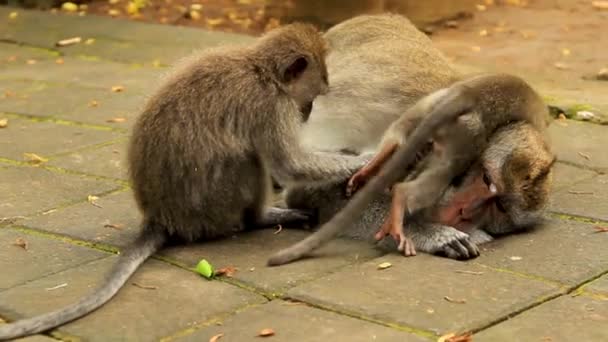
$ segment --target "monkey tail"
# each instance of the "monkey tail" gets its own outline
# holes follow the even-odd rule
[[[35,317],[25,319],[6,325],[0,326],[0,340],[4,340],[13,339],[46,331],[69,322],[85,315],[95,310],[100,307],[112,298],[144,261],[162,247],[166,240],[166,236],[159,229],[145,229],[145,234],[142,234],[124,253],[120,255],[117,263],[108,277],[108,281],[95,291],[73,304],[64,308]]]
[[[465,88],[453,87],[440,91],[444,94],[439,94],[435,104],[431,106],[430,111],[408,139],[406,145],[400,146],[393,155],[382,168],[378,175],[374,177],[359,191],[355,195],[351,201],[329,221],[313,234],[295,244],[280,251],[270,257],[267,262],[267,266],[279,266],[300,259],[333,238],[361,217],[364,211],[374,198],[382,193],[382,191],[405,177],[409,166],[415,161],[416,153],[432,136],[439,127],[452,122],[473,108],[475,99],[468,95]]]

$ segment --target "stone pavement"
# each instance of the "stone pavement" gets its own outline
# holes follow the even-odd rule
[[[276,333],[269,341],[428,341],[448,332],[474,331],[474,341],[608,341],[608,233],[596,233],[595,226],[608,226],[608,178],[607,127],[564,119],[550,126],[559,158],[551,207],[553,213],[551,223],[530,233],[507,237],[482,247],[482,256],[466,263],[424,254],[408,260],[397,255],[384,255],[365,243],[342,240],[334,241],[335,253],[319,252],[322,256],[271,270],[263,265],[270,252],[302,238],[306,232],[266,230],[200,245],[167,249],[146,263],[110,303],[94,313],[50,333],[28,338],[23,341],[80,340],[95,341],[206,340],[222,332],[222,341],[256,341],[259,330],[271,327]],[[0,296],[0,317],[7,321],[32,316],[71,303],[98,284],[115,261],[117,249],[134,238],[140,220],[125,177],[125,144],[139,106],[167,65],[193,49],[227,42],[238,43],[251,39],[243,36],[98,18],[54,15],[20,10],[17,19],[7,20],[10,10],[0,6],[0,119],[8,119],[8,126],[0,129]],[[237,266],[235,277],[207,281],[191,270],[202,257],[217,267]],[[55,41],[76,36],[95,41],[57,49]],[[23,154],[32,153],[47,160],[37,164]],[[387,261],[394,265],[387,270],[377,270],[377,264]],[[125,87],[120,93],[111,91],[114,86]]]

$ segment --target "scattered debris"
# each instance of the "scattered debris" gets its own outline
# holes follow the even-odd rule
[[[48,288],[45,288],[45,290],[50,291],[65,287],[69,286],[68,285],[67,283],[62,283],[64,284],[60,284],[56,286]]]
[[[37,63],[38,62],[34,59],[28,59],[26,62],[26,64],[31,65],[33,65]]]
[[[273,234],[275,234],[275,235],[280,233],[281,232],[283,228],[282,225],[278,224],[277,229]]]
[[[111,123],[121,123],[126,122],[127,119],[123,117],[116,117],[114,118],[113,118],[106,120],[106,122]]]
[[[472,46],[471,49],[473,52],[479,52],[481,51],[481,47],[479,46]]]
[[[596,116],[593,112],[587,111],[579,111],[577,112],[576,113],[576,118],[580,120],[587,121],[595,118]]]
[[[565,70],[571,68],[566,64],[561,62],[557,62],[553,64],[555,68],[557,68],[559,70]]]
[[[249,268],[250,273],[251,272],[255,271],[255,267],[250,267],[252,268]]]
[[[203,9],[203,5],[202,4],[194,3],[190,5],[190,7],[192,10],[201,11]]]
[[[510,260],[514,261],[518,261],[523,259],[522,257],[518,256],[512,256],[511,255]]]
[[[150,290],[154,290],[158,289],[158,286],[150,285],[146,285],[140,284],[136,282],[133,282],[132,285],[139,288],[144,289]]]
[[[23,216],[14,216],[10,217],[0,217],[0,226],[13,224],[14,223],[18,220],[20,219],[24,219],[27,217]]]
[[[567,118],[565,114],[564,113],[560,113],[558,116],[558,119],[561,120],[567,120]]]
[[[454,271],[457,273],[460,273],[474,275],[482,275],[485,273],[481,272],[473,271],[459,270]]]
[[[267,337],[275,335],[275,334],[274,330],[270,328],[265,328],[267,329],[262,329],[258,334],[258,336],[263,337]]]
[[[591,4],[594,8],[601,10],[608,10],[608,1],[592,1]]]
[[[597,80],[608,81],[608,68],[603,68],[599,70],[596,76],[596,78]]]
[[[444,299],[449,302],[454,303],[461,304],[465,304],[466,302],[466,300],[464,299],[454,299],[448,296],[444,296]]]
[[[381,270],[386,269],[392,266],[393,265],[389,262],[382,262],[384,263],[380,263],[377,267],[377,269]]]
[[[114,86],[112,86],[111,89],[112,92],[120,92],[124,91],[124,86],[118,85]]]
[[[77,44],[82,42],[82,37],[71,37],[73,38],[69,38],[58,41],[55,45],[58,47],[62,47]]]
[[[589,155],[582,152],[578,152],[578,154],[582,157],[587,160],[591,160],[591,157]]]
[[[459,22],[455,20],[449,20],[444,23],[444,27],[449,28],[454,28],[454,29],[459,27]]]
[[[17,238],[15,241],[12,245],[19,247],[25,250],[28,250],[28,243],[25,239],[21,238]]]
[[[608,227],[596,226],[593,228],[596,230],[595,233],[601,233],[608,232]]]
[[[122,13],[119,10],[115,9],[109,9],[108,11],[108,15],[112,16],[113,17],[119,16]]]
[[[63,11],[70,12],[74,12],[78,11],[78,5],[74,3],[70,2],[66,2],[62,4],[61,8]]]
[[[193,20],[200,20],[201,16],[200,12],[196,10],[193,9],[188,12],[188,18],[192,19]]]
[[[227,266],[216,270],[215,269],[214,276],[221,276],[232,277],[237,270],[235,267],[231,266]]]
[[[48,159],[42,157],[34,153],[23,153],[23,156],[26,161],[31,164],[37,165],[48,162]]]
[[[562,55],[565,56],[569,56],[571,54],[571,50],[567,48],[563,48],[561,51]]]
[[[124,226],[123,224],[115,224],[107,223],[109,224],[104,224],[104,228],[110,228],[114,229],[121,230],[125,227]]]
[[[488,36],[488,31],[485,29],[483,29],[479,31],[479,35],[483,37],[484,36]]]
[[[201,259],[197,265],[195,269],[197,273],[208,279],[211,279],[214,275],[214,271],[213,267],[207,260],[203,259]]]
[[[96,203],[96,202],[99,198],[99,197],[92,195],[88,195],[87,197],[87,201],[91,204],[99,208],[101,208],[103,207]]]
[[[10,12],[8,18],[9,16],[9,19],[13,20],[17,18],[18,16],[18,12]]]
[[[472,333],[468,332],[463,334],[457,335],[454,333],[450,333],[442,336],[436,341],[439,342],[471,342],[472,340]]]
[[[57,209],[53,208],[54,209],[50,209],[45,211],[40,214],[42,215],[47,215],[57,211]]]
[[[486,6],[481,4],[477,4],[476,7],[477,10],[480,11],[486,11],[487,7]]]
[[[213,336],[209,339],[209,342],[216,342],[225,335],[223,334],[225,333],[220,333],[218,334],[217,334]]]
[[[99,102],[95,100],[91,100],[88,105],[90,107],[97,107],[99,106]]]
[[[61,65],[65,64],[64,63],[64,59],[63,58],[59,58],[55,60],[55,63]]]
[[[92,45],[95,41],[95,39],[91,38],[87,39],[86,39],[84,43],[86,45]]]
[[[568,192],[569,194],[582,195],[594,195],[594,192],[588,191],[579,191],[569,190]]]
[[[6,128],[8,125],[8,120],[7,118],[3,118],[1,119],[0,120],[0,128]]]

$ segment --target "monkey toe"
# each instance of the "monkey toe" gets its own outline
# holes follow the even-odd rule
[[[408,257],[416,255],[416,251],[415,246],[412,240],[404,236],[401,239],[400,244],[399,242],[398,250],[403,252],[404,256]]]

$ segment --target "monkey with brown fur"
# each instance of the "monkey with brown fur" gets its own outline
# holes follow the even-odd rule
[[[400,248],[407,255],[414,255],[413,244],[406,239],[402,229],[403,212],[408,206],[412,215],[419,210],[433,206],[454,177],[465,171],[481,154],[495,130],[513,121],[526,121],[542,132],[546,124],[547,108],[537,94],[522,79],[509,75],[482,75],[453,82],[461,77],[445,63],[446,68],[439,68],[438,75],[449,75],[444,78],[447,85],[440,86],[401,116],[388,132],[389,137],[376,157],[368,168],[364,168],[363,177],[359,174],[354,180],[359,180],[375,173],[384,162],[412,129],[414,133],[403,149],[415,154],[433,134],[434,151],[427,159],[426,164],[411,182],[397,186],[391,213],[385,229],[379,233],[380,238],[389,232],[400,242]],[[332,89],[328,95],[319,99],[327,103],[332,100],[332,93],[336,88],[338,100],[346,88],[358,93],[357,101],[350,100],[350,107],[362,106],[364,111],[368,92],[383,90],[389,97],[385,108],[394,108],[399,105],[397,93],[409,94],[416,93],[416,86],[403,88],[403,82],[396,81],[394,77],[408,79],[408,68],[411,64],[416,73],[433,75],[435,70],[431,68],[424,69],[425,59],[407,59],[412,55],[407,48],[428,50],[431,56],[434,49],[422,38],[403,29],[412,25],[404,17],[393,15],[375,16],[362,16],[338,25],[326,33],[326,37],[332,46],[331,36],[347,35],[347,30],[354,30],[354,36],[360,35],[363,42],[357,45],[355,54],[363,61],[357,65],[343,64],[356,71],[371,69],[380,74],[373,82],[359,85],[357,75],[352,80],[344,79],[338,84],[332,83]],[[330,229],[323,228],[294,247],[280,252],[269,260],[270,265],[282,264],[301,257],[329,239],[358,217],[371,198],[360,198],[356,197],[346,205],[344,216],[342,211],[329,224]],[[368,193],[381,191],[376,186],[394,184],[385,177],[395,179],[393,172],[403,174],[405,166],[410,165],[414,156],[401,152],[402,161],[395,162]],[[424,122],[435,120],[437,127],[449,116],[461,118],[455,123],[449,123],[448,128],[437,132]],[[492,182],[483,195],[479,192],[478,197],[491,197],[500,190]],[[339,61],[341,53],[348,55],[346,50],[335,52],[330,51],[328,62],[331,70],[332,60]],[[375,31],[381,32],[391,40],[385,44],[381,34],[370,40],[378,46],[366,46]],[[372,64],[366,57],[373,60],[379,55],[392,64]],[[470,184],[483,184],[483,173],[479,173],[479,179]],[[387,71],[394,73],[395,69],[402,72],[396,76],[387,76]],[[431,86],[441,84],[440,80],[432,78]],[[427,134],[414,137],[423,127]],[[404,55],[394,56],[397,51]],[[383,99],[373,98],[376,103]],[[366,113],[363,117],[373,116]],[[472,146],[473,152],[467,151]]]
[[[0,341],[46,331],[90,313],[112,298],[143,262],[170,240],[189,242],[220,237],[248,228],[269,225],[280,222],[307,219],[307,215],[299,211],[265,207],[266,196],[270,187],[270,172],[281,181],[317,181],[347,177],[364,164],[358,158],[308,152],[299,146],[296,132],[310,112],[312,100],[328,88],[325,61],[326,45],[321,35],[311,25],[293,24],[271,31],[250,47],[217,49],[195,55],[184,62],[149,100],[135,126],[129,148],[130,175],[136,200],[143,213],[142,231],[137,240],[120,254],[117,264],[101,287],[71,306],[36,317],[23,320],[0,327]]]

